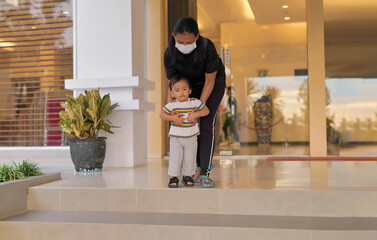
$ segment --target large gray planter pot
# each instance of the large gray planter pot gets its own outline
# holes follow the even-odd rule
[[[75,170],[79,172],[101,171],[104,161],[106,150],[106,137],[100,137],[98,138],[92,138],[84,139],[70,138],[69,141],[71,158],[75,167]]]

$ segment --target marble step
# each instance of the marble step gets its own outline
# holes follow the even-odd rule
[[[31,211],[24,214],[4,219],[0,223],[0,240],[25,240],[43,239],[54,240],[66,239],[74,240],[89,239],[94,240],[143,239],[199,239],[212,240],[230,239],[235,240],[239,239],[288,240],[298,239],[303,240],[334,240],[338,239],[347,240],[355,239],[372,240],[377,239],[377,218],[339,217],[302,217],[246,215],[167,213],[143,213],[121,212],[83,212],[61,211]]]
[[[242,215],[291,216],[320,217],[377,217],[377,191],[328,190],[288,189],[225,189],[221,188],[203,189],[199,187],[171,189],[166,188],[98,188],[64,187],[46,187],[42,185],[29,188],[28,199],[28,210],[39,211],[43,210],[52,211],[97,211],[120,212],[140,212],[173,213],[219,214]]]

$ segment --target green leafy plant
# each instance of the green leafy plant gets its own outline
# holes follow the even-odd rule
[[[101,98],[99,90],[93,90],[89,91],[85,91],[85,94],[81,94],[76,98],[68,95],[65,103],[61,103],[61,106],[66,110],[59,113],[60,118],[59,127],[65,132],[72,135],[75,138],[83,139],[92,138],[98,138],[99,131],[102,130],[109,133],[113,133],[110,129],[114,127],[110,121],[106,119],[118,105],[117,103],[111,105],[110,95],[106,94]]]
[[[15,168],[20,170],[24,175],[26,177],[41,175],[41,169],[39,168],[37,163],[33,163],[28,161],[29,160],[23,160],[22,162],[17,164],[18,163],[13,162],[15,166]]]
[[[0,165],[0,182],[2,182],[19,179],[24,179],[25,177],[23,173],[18,169],[14,168],[14,166],[10,165],[8,165],[4,163],[1,167]]]
[[[39,167],[38,167],[36,163],[32,163],[27,160],[23,160],[22,163],[16,164],[18,163],[13,162],[13,165],[5,164],[4,162],[4,164],[0,166],[0,182],[2,182],[20,179],[24,179],[31,176],[35,176],[40,175],[42,174]]]

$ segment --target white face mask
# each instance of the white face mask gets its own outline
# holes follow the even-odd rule
[[[181,44],[177,43],[175,43],[175,47],[182,53],[184,54],[188,54],[192,52],[197,46],[196,47],[196,42],[194,42],[194,43],[186,45]]]

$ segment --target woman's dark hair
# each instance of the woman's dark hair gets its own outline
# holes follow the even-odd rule
[[[175,84],[180,81],[183,80],[185,80],[187,83],[190,89],[191,89],[191,85],[188,79],[189,78],[185,76],[180,74],[176,74],[178,75],[175,75],[170,79],[169,84],[169,89],[172,90],[172,88],[174,85]]]
[[[200,35],[199,36],[197,41],[196,42],[198,51],[196,51],[195,63],[198,67],[202,65],[203,60],[202,51],[203,53],[202,44],[202,38],[199,33],[198,25],[196,21],[196,20],[191,17],[182,17],[175,23],[174,28],[174,35],[181,33],[181,34],[186,33],[190,33],[195,35],[196,36]],[[171,64],[174,65],[177,59],[178,55],[178,51],[175,47],[175,40],[173,36],[171,36],[169,43],[169,51],[171,59]]]
[[[198,25],[196,21],[196,20],[191,17],[181,17],[176,23],[174,27],[174,34],[181,33],[191,33],[195,35],[196,37],[199,33]]]

